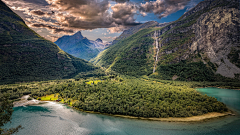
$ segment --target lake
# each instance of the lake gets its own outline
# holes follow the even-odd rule
[[[213,88],[199,88],[196,90],[203,94],[207,94],[208,96],[212,96],[216,98],[220,101],[225,103],[230,109],[236,112],[236,116],[229,116],[221,118],[209,120],[201,122],[167,122],[153,121],[130,119],[109,116],[98,114],[91,114],[78,111],[64,105],[58,103],[52,102],[38,106],[16,107],[13,109],[15,110],[12,116],[12,123],[5,125],[6,128],[15,127],[20,124],[25,128],[21,130],[15,135],[49,135],[53,134],[64,135],[160,135],[200,135],[204,134],[213,135],[236,135],[240,134],[240,91],[236,90]]]

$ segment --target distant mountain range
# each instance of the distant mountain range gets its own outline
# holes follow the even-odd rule
[[[103,43],[103,41],[99,38],[94,41],[90,40],[85,37],[83,37],[80,31],[71,36],[67,35],[66,35],[58,39],[55,43],[56,44],[63,50],[72,55],[76,57],[81,58],[87,60],[89,60],[97,56],[100,52],[104,50],[104,48],[112,44],[110,43]]]
[[[123,32],[123,34],[114,41],[112,46],[102,52],[95,58],[90,61],[97,65],[104,67],[108,70],[112,70],[122,74],[136,76],[147,76],[162,79],[169,79],[189,81],[221,81],[230,79],[231,80],[240,80],[240,25],[239,0],[206,0],[201,2],[177,20],[173,22],[159,26],[158,22],[148,22],[144,24],[133,27],[130,29]]]
[[[67,53],[62,50],[55,44],[43,38],[36,33],[27,26],[24,21],[0,0],[0,70],[0,83],[10,83],[28,81],[37,81],[55,79],[70,78],[79,73],[91,71],[95,71],[97,68],[92,64],[84,60],[75,57]],[[84,39],[79,32],[76,37]],[[84,41],[88,42],[86,39]]]

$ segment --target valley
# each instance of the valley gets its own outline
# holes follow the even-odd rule
[[[73,134],[113,134],[117,133],[128,134],[135,134],[140,130],[142,135],[147,132],[151,134],[160,134],[161,130],[166,134],[177,134],[177,132],[191,134],[217,134],[222,131],[233,134],[238,133],[239,116],[240,62],[240,17],[238,0],[206,0],[199,2],[196,6],[189,9],[177,20],[165,23],[160,23],[156,21],[149,21],[142,23],[130,23],[123,27],[119,21],[118,14],[114,14],[117,10],[112,6],[112,18],[104,20],[99,28],[104,28],[101,38],[91,40],[83,36],[80,28],[73,27],[83,23],[78,20],[73,26],[69,23],[67,28],[66,22],[76,17],[76,11],[66,14],[58,12],[29,11],[28,15],[34,12],[35,16],[45,16],[58,15],[52,19],[62,19],[67,16],[75,15],[64,20],[60,23],[54,22],[50,23],[58,26],[43,27],[47,24],[38,25],[42,29],[37,31],[37,25],[30,24],[29,19],[22,18],[9,7],[8,2],[0,0],[0,111],[1,115],[0,134],[4,133],[11,134],[18,131],[18,129],[7,129],[21,125],[17,119],[21,120],[28,130],[20,129],[19,135],[28,132],[34,134],[68,134],[71,130]],[[54,29],[60,31],[58,38],[54,43],[46,38],[39,35],[49,29],[52,30],[50,37],[54,34]],[[123,30],[119,37],[109,37],[114,40],[108,41],[107,33],[113,35],[114,28]],[[90,22],[99,18],[98,13],[94,18],[85,16],[76,18]],[[145,7],[138,7],[130,6],[132,10],[138,10],[143,16]],[[35,123],[29,126],[28,120],[40,122],[39,127]],[[125,123],[133,126],[133,132],[125,127]],[[113,1],[125,7],[128,2]],[[108,122],[116,124],[110,131]],[[55,125],[57,130],[49,128],[45,125]],[[82,30],[95,31],[89,26]],[[47,5],[56,4],[60,3],[47,1]],[[156,0],[157,4],[168,0]],[[14,124],[9,124],[12,115]],[[67,12],[76,8],[65,8]],[[144,4],[154,4],[153,0]],[[179,126],[177,122],[182,122],[183,126]],[[131,17],[128,13],[123,12],[126,16]],[[63,35],[66,33],[75,33],[71,35]],[[231,133],[228,128],[234,127]],[[196,131],[200,126],[202,131]],[[204,125],[211,127],[205,129]],[[99,121],[95,125],[93,121]],[[35,26],[34,30],[29,28]],[[128,19],[124,23],[132,20]],[[155,124],[163,128],[156,127]],[[100,15],[109,13],[105,12]],[[58,121],[59,125],[54,122]],[[86,0],[85,4],[89,4]],[[89,16],[96,12],[92,12]],[[52,121],[48,121],[51,117]]]

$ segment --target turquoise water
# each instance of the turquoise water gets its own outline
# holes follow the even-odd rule
[[[204,134],[209,135],[236,135],[240,134],[240,115],[230,116],[218,119],[211,120],[200,122],[191,123],[150,121],[120,118],[97,114],[92,114],[76,111],[68,107],[61,104],[51,102],[46,104],[37,106],[18,107],[14,108],[14,112],[12,118],[12,123],[8,123],[5,127],[7,128],[16,126],[20,124],[25,128],[16,134],[19,135],[49,135],[53,134],[64,135],[166,135],[200,135]],[[207,95],[216,97],[220,101],[225,103],[236,112],[240,113],[240,91],[224,89],[210,88],[201,88],[197,90],[202,93]]]

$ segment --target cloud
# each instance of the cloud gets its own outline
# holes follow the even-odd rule
[[[46,6],[49,4],[44,0],[1,0],[4,2],[10,7],[14,9],[15,10],[23,11],[27,10],[36,9],[47,7]]]
[[[52,34],[58,34],[56,33],[61,34],[59,33],[64,34],[74,33],[74,30],[70,29],[66,29],[58,27],[55,27],[50,25],[35,23],[29,25],[32,27],[37,28],[45,28],[49,30],[52,30]]]
[[[188,6],[188,3],[192,0],[158,0],[154,1],[146,2],[145,4],[141,4],[140,8],[139,9],[142,14],[151,13],[155,13],[153,14],[158,15],[159,18],[165,17],[173,13],[178,11],[179,10],[184,9],[187,4]]]
[[[112,18],[114,19],[114,23],[119,24],[117,25],[131,26],[135,24],[139,25],[137,24],[139,23],[135,23],[136,18],[135,20],[134,16],[137,12],[138,11],[138,7],[136,5],[129,3],[119,3],[111,7],[112,11],[113,9]]]
[[[131,1],[129,0],[111,0],[116,2],[119,3],[123,3]]]
[[[136,15],[140,15],[145,16],[149,13],[153,13],[160,18],[168,16],[170,14],[182,9],[188,5],[190,0],[159,0],[153,1],[149,0],[145,0],[146,2],[140,4],[129,0],[2,0],[5,2],[11,7],[15,10],[20,11],[24,13],[26,22],[30,27],[41,28],[45,28],[51,31],[51,33],[72,33],[73,31],[84,30],[91,30],[99,28],[108,28],[110,33],[117,33],[122,31],[132,26],[141,24],[136,21]],[[194,1],[200,1],[198,0],[191,0]]]
[[[33,10],[29,12],[31,15],[44,16],[48,17],[49,16],[53,15],[54,14],[53,10],[51,13],[45,12],[41,11],[43,10],[37,9],[39,10]]]
[[[111,33],[119,33],[128,28],[129,27],[126,27],[121,25],[119,26],[108,28],[108,32]]]
[[[57,14],[56,16],[56,20],[59,22],[61,22],[61,26],[66,27],[78,29],[85,30],[90,30],[98,28],[108,28],[112,26],[113,26],[112,23],[113,22],[111,18],[107,16],[104,15],[96,17],[90,21],[87,20],[83,18],[79,17],[71,16],[72,15]]]
[[[31,11],[30,12],[30,13],[41,16],[46,14],[46,13],[40,10],[33,10]]]
[[[52,41],[53,42],[54,42],[60,38],[62,36],[58,36],[48,35],[46,36],[50,38],[47,38]]]
[[[106,12],[109,9],[110,5],[108,1],[106,0],[98,1],[100,0],[46,0],[51,6],[51,7],[53,10],[66,11],[70,14],[76,17],[80,17],[79,16],[89,20],[95,19],[95,17],[100,16]]]
[[[82,5],[83,7],[87,6],[87,7],[91,6],[91,2],[90,5],[84,5],[84,4],[88,4],[89,0],[88,2],[83,2],[78,4],[83,4],[81,5],[75,6],[79,8],[79,9],[68,9],[72,12],[65,14],[61,12],[55,14],[56,20],[59,22],[61,22],[61,26],[66,27],[72,28],[73,29],[86,30],[90,30],[98,28],[106,28],[115,27],[121,25],[125,26],[124,27],[137,25],[140,23],[135,22],[134,14],[135,14],[137,10],[136,6],[132,5],[130,5],[127,3],[119,3],[111,7],[113,11],[111,14],[108,10],[109,7],[104,9],[103,11],[101,4],[105,5],[104,8],[106,5],[110,5],[103,2],[105,1],[102,1],[103,3],[95,3],[94,7],[90,9],[95,9],[88,13],[84,13],[88,10],[84,10],[85,12],[81,11],[82,12],[78,12],[79,15],[74,14],[80,9]],[[64,5],[60,4],[59,3],[58,8],[62,7],[62,8],[66,9],[69,5],[73,5],[71,4],[71,0],[70,3]],[[98,14],[94,12],[99,11]],[[101,8],[101,9],[98,10],[97,8]],[[99,4],[101,5],[96,5]]]
[[[117,36],[113,37],[109,36],[111,37],[102,37],[105,39],[109,39],[114,40],[118,37]]]

